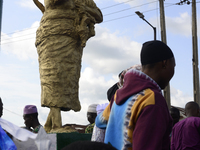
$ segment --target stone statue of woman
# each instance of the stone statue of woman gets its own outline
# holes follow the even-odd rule
[[[39,64],[39,68],[41,84],[41,105],[44,107],[49,107],[50,111],[46,122],[44,127],[47,132],[54,132],[62,126],[61,117],[61,111],[70,111],[68,110],[80,111],[81,108],[78,96],[79,84],[80,73],[81,69],[81,62],[83,49],[86,45],[86,41],[91,37],[95,35],[94,25],[103,21],[103,17],[101,11],[96,5],[93,0],[44,0],[45,6],[37,0],[33,0],[36,5],[42,12],[43,16],[40,22],[40,25],[36,33],[36,40],[35,44],[37,48]]]

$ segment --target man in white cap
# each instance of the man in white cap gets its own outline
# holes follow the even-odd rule
[[[87,118],[90,123],[90,126],[89,124],[85,130],[85,133],[92,133],[93,132],[93,128],[95,124],[95,119],[97,115],[97,113],[96,108],[98,104],[93,104],[89,105],[87,113]]]
[[[24,118],[24,122],[27,128],[30,129],[31,127],[33,128],[33,132],[36,133],[38,133],[39,130],[42,125],[40,124],[38,118],[38,114],[37,109],[35,105],[27,105],[24,107],[23,118]]]

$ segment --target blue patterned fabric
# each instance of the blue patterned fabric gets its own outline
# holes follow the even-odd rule
[[[2,128],[0,125],[0,150],[17,150],[17,148],[14,143]]]

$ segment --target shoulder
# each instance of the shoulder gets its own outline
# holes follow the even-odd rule
[[[132,107],[132,113],[136,115],[136,119],[137,118],[141,116],[151,116],[150,118],[154,117],[153,118],[155,119],[156,118],[160,120],[163,120],[164,118],[164,122],[171,122],[171,117],[169,113],[169,109],[168,108],[165,100],[161,93],[154,91],[150,89],[147,89],[143,91],[143,94],[140,94]]]
[[[95,123],[91,124],[88,126],[87,127],[85,130],[85,133],[92,133],[93,131],[93,130]]]
[[[141,96],[138,96],[138,100],[141,101],[139,100],[143,101],[144,104],[145,102],[145,106],[151,105],[155,105],[159,107],[165,107],[166,109],[167,105],[165,99],[162,94],[160,90],[158,90],[147,88],[149,89],[145,89],[142,95],[141,93]]]
[[[141,111],[145,109],[152,110],[153,110],[154,114],[157,111],[161,111],[161,112],[165,111],[165,114],[169,114],[169,111],[165,100],[164,97],[163,97],[161,92],[160,92],[149,88],[145,90],[140,92],[136,95],[135,96],[137,97],[132,107],[133,112],[135,110],[141,110],[139,111]],[[138,111],[137,112],[138,115]]]
[[[184,123],[186,126],[197,125],[195,126],[200,126],[200,118],[198,117],[190,117],[186,118],[178,122],[174,125],[174,128],[176,128],[183,125]]]
[[[198,126],[199,128],[200,124],[200,117],[189,117],[185,119],[189,121],[186,122],[190,122],[196,126]]]

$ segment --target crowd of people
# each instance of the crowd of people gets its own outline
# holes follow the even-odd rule
[[[160,41],[149,41],[143,44],[140,57],[141,63],[141,68],[137,66],[137,68],[134,66],[126,70],[121,72],[119,76],[120,80],[109,89],[108,92],[114,94],[108,96],[110,103],[96,116],[94,129],[92,135],[92,141],[103,142],[110,145],[119,150],[125,149],[142,150],[191,150],[189,149],[200,150],[200,122],[199,105],[195,102],[188,102],[185,106],[186,118],[180,120],[180,112],[178,108],[174,107],[168,108],[167,104],[163,95],[162,90],[166,87],[173,76],[174,75],[175,61],[174,55],[172,51],[167,45]],[[104,132],[97,131],[96,128],[101,130]],[[103,139],[103,141],[99,141],[99,139]]]
[[[137,150],[200,150],[200,112],[199,105],[195,102],[188,102],[185,106],[186,118],[181,120],[179,110],[175,107],[168,108],[166,101],[163,95],[162,91],[169,83],[174,74],[174,69],[176,65],[174,55],[171,49],[164,43],[160,41],[156,40],[145,42],[142,47],[140,57],[141,65],[135,65],[123,71],[119,74],[119,81],[108,90],[107,95],[109,103],[101,104],[93,104],[88,107],[87,116],[88,120],[90,123],[85,129],[85,133],[91,133],[92,135],[91,141],[80,141],[71,144],[62,149],[74,149],[78,150],[87,149],[87,150],[91,149],[128,150],[130,149]],[[26,129],[32,132],[37,133],[42,126],[39,122],[37,108],[33,105],[27,105],[24,109],[24,114],[23,116],[25,121]],[[0,106],[0,115],[2,115],[3,104],[1,101]],[[4,129],[3,131],[0,125],[0,132],[2,135],[6,135]],[[11,139],[9,142],[9,146],[14,146]],[[0,149],[2,145],[0,141]],[[7,135],[6,138],[10,139]]]

